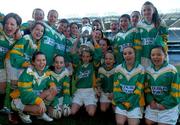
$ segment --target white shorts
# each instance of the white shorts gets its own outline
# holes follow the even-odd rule
[[[118,114],[126,116],[128,118],[132,118],[141,119],[142,117],[142,112],[140,108],[139,107],[135,108],[132,110],[131,111],[123,110],[116,106],[115,113]]]
[[[7,75],[6,74],[6,70],[4,69],[0,69],[0,84],[2,82],[6,82]]]
[[[145,112],[145,118],[155,122],[162,123],[166,124],[175,125],[179,116],[178,106],[175,107],[171,109],[163,110],[163,111],[151,109],[150,106],[147,106]]]
[[[7,60],[5,61],[6,65],[7,75],[7,79],[8,81],[13,80],[18,80],[18,79],[21,74],[23,70],[24,69],[19,69],[15,68],[11,65],[10,60]]]
[[[86,89],[77,89],[73,96],[73,101],[72,102],[77,104],[81,106],[84,104],[85,106],[90,105],[96,105],[97,101],[97,99],[95,95],[95,90],[94,92],[93,88],[88,88]]]
[[[111,103],[113,101],[109,99],[108,98],[109,93],[104,93],[102,90],[100,98],[100,102],[105,103]]]

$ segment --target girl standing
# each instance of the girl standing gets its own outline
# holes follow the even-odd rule
[[[128,46],[132,46],[135,47],[136,53],[136,57],[137,59],[135,60],[139,61],[140,56],[139,53],[141,49],[140,42],[140,38],[139,40],[136,36],[137,31],[136,29],[131,27],[130,20],[130,16],[128,14],[124,14],[120,17],[119,21],[120,29],[119,34],[118,32],[114,39],[113,45],[112,45],[114,49],[115,56],[117,60],[117,63],[120,64],[123,62],[123,49]]]
[[[144,3],[141,10],[142,18],[142,19],[137,26],[137,27],[139,31],[141,40],[142,48],[142,52],[141,64],[146,67],[150,66],[151,63],[150,58],[150,52],[153,47],[154,46],[159,45],[163,47],[166,51],[167,54],[167,40],[168,32],[166,24],[161,20],[157,10],[156,7],[150,2],[148,1]]]

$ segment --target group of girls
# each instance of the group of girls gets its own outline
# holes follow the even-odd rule
[[[76,22],[69,24],[66,19],[61,19],[56,27],[58,13],[54,10],[49,11],[47,22],[43,21],[44,17],[44,12],[40,9],[35,9],[33,13],[34,21],[29,22],[21,26],[21,19],[16,13],[10,13],[5,16],[2,22],[3,28],[0,32],[0,90],[1,94],[6,94],[4,101],[4,107],[1,111],[9,111],[9,120],[13,121],[10,109],[17,111],[22,121],[28,124],[32,122],[30,116],[33,115],[48,122],[58,119],[63,116],[75,115],[83,104],[89,116],[94,116],[97,108],[97,101],[99,101],[101,111],[106,112],[112,106],[115,113],[115,117],[117,125],[122,125],[127,122],[131,125],[135,125],[140,124],[140,120],[145,113],[145,123],[149,125],[154,123],[163,124],[176,124],[179,114],[178,106],[180,101],[180,86],[178,72],[174,66],[168,64],[167,47],[168,34],[166,25],[160,18],[157,10],[152,3],[147,1],[143,5],[141,11],[142,16],[140,21],[140,13],[134,10],[130,17],[128,14],[124,14],[120,17],[119,22],[113,21],[110,25],[112,32],[104,37],[100,21],[94,20],[92,24],[92,33],[89,35],[84,34],[80,36],[78,24]],[[89,18],[82,18],[83,25],[90,25]],[[72,95],[71,89],[72,85],[76,88]],[[23,30],[24,36],[20,31]]]

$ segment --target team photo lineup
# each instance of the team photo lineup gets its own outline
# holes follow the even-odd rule
[[[140,8],[141,12],[135,10],[130,14],[124,14],[120,15],[118,20],[112,20],[110,23],[110,31],[103,30],[103,26],[101,20],[96,19],[92,20],[88,17],[81,17],[81,24],[64,19],[60,19],[58,11],[53,9],[49,10],[47,15],[44,12],[41,8],[35,8],[32,12],[32,20],[22,23],[21,15],[11,12],[5,15],[0,11],[0,98],[1,102],[0,111],[1,114],[7,114],[7,120],[13,124],[24,123],[33,123],[34,117],[48,122],[52,122],[61,118],[75,116],[82,108],[90,118],[95,116],[97,109],[104,113],[111,109],[114,114],[114,122],[118,125],[136,125],[143,124],[151,125],[155,124],[162,125],[177,125],[180,112],[180,76],[175,66],[169,63],[168,48],[168,27],[165,22],[160,16],[156,7],[151,2],[147,1]],[[15,118],[16,113],[19,118],[21,122]],[[44,17],[47,16],[47,21]]]

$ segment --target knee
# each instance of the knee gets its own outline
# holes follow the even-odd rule
[[[34,113],[40,116],[43,115],[44,112],[45,114],[46,110],[44,111],[41,110],[39,106],[38,109],[37,107],[34,111],[36,112]]]
[[[106,112],[107,110],[107,108],[105,107],[100,107],[100,108],[102,112]]]
[[[5,82],[1,83],[0,81],[0,94],[5,94],[6,90],[6,83]]]
[[[126,121],[126,119],[117,119],[116,117],[116,121],[117,125],[124,125]]]
[[[73,107],[71,109],[71,115],[75,115],[77,113],[78,109]]]
[[[93,117],[95,114],[96,110],[89,110],[87,111],[89,116]]]
[[[123,121],[116,121],[117,125],[124,125],[126,123]]]
[[[145,121],[146,125],[153,125],[153,123],[149,121],[145,120],[147,121]]]
[[[145,119],[145,121],[146,125],[153,125],[154,123],[154,122],[148,119]]]

